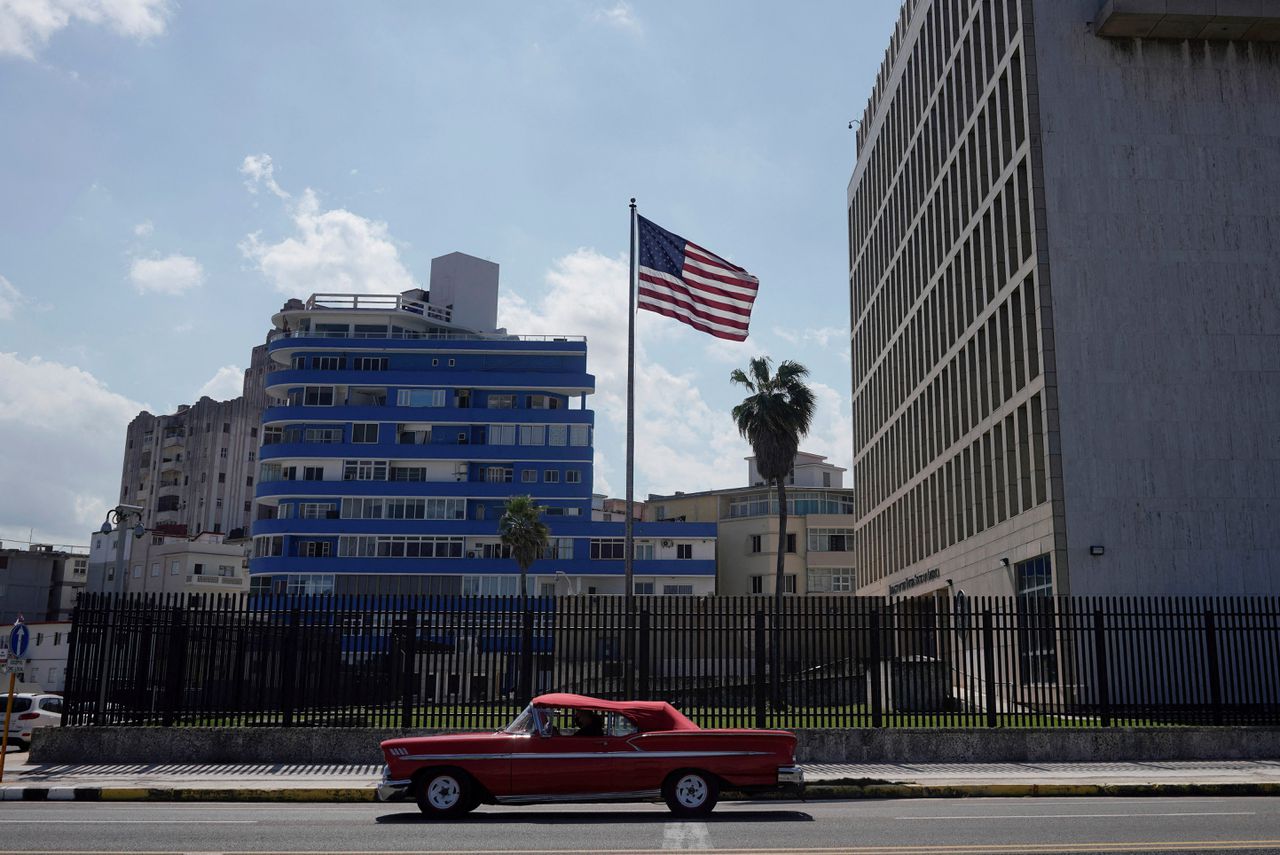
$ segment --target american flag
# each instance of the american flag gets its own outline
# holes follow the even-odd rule
[[[637,307],[670,317],[717,337],[741,342],[747,338],[751,311],[758,288],[758,279],[739,267],[639,216]]]

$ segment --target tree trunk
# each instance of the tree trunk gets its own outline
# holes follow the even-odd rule
[[[785,561],[787,541],[787,513],[785,477],[776,478],[779,508],[778,542],[775,587],[774,615],[771,622],[772,630],[771,650],[772,682],[772,705],[775,711],[781,711],[786,707],[782,697],[781,680],[781,623],[782,619],[785,572]]]

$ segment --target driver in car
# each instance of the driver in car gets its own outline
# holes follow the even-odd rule
[[[604,736],[603,718],[596,712],[584,709],[578,709],[575,713],[575,722],[577,726],[575,736],[598,737]]]

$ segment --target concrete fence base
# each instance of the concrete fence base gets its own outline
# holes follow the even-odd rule
[[[1216,728],[1005,729],[966,730],[934,729],[798,730],[797,760],[802,763],[847,763],[1140,762],[1214,760],[1280,760],[1280,728]],[[62,727],[35,730],[29,761],[36,764],[125,763],[164,764],[372,764],[382,762],[379,741],[398,736],[423,735],[428,732],[379,729],[259,728]]]

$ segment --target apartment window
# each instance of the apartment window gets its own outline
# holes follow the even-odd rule
[[[652,581],[642,582],[637,581],[633,583],[633,590],[635,595],[654,595],[654,584]]]
[[[568,445],[568,425],[559,424],[557,425],[547,425],[547,444],[551,446],[558,446],[562,447]]]
[[[170,564],[170,571],[171,575],[179,575],[181,568],[181,559],[173,559]]]
[[[230,433],[231,426],[229,422],[224,422],[222,428],[222,433]]]
[[[655,560],[655,547],[653,541],[634,541],[634,560]]]
[[[288,574],[285,594],[293,596],[311,596],[332,594],[334,589],[334,574]]]
[[[243,508],[244,512],[250,512],[252,508],[252,500],[245,500]]]
[[[343,368],[343,361],[342,357],[334,356],[318,356],[311,359],[313,370],[339,370]]]
[[[625,539],[619,538],[597,538],[590,541],[590,558],[594,560],[622,560],[625,556]]]
[[[283,441],[283,428],[276,426],[265,427],[263,434],[263,445],[277,444]]]
[[[370,444],[378,442],[378,423],[356,423],[352,425],[352,442],[358,444]]]
[[[304,388],[303,401],[303,406],[332,406],[334,402],[334,391],[333,387],[325,386],[309,386]]]
[[[150,574],[152,578],[156,578],[160,576],[160,565],[157,561],[151,564],[151,570]]]
[[[303,541],[300,545],[300,555],[303,557],[329,557],[330,553],[330,543],[325,541]]]
[[[302,441],[308,443],[331,444],[342,442],[342,427],[334,427],[312,428],[305,428],[302,433]]]
[[[336,514],[336,509],[335,504],[328,502],[322,503],[301,503],[299,516],[304,519],[322,519],[329,518],[331,514]]]
[[[194,563],[193,566],[193,575],[203,575],[204,565],[201,563]]]
[[[560,479],[558,470],[548,469],[543,471],[543,479],[545,483],[558,483]]]
[[[518,577],[506,575],[480,575],[475,576],[462,576],[462,595],[467,596],[512,596],[518,593],[519,585]]]
[[[557,398],[547,395],[542,395],[531,395],[527,397],[526,404],[529,409],[559,409],[560,402]]]
[[[581,471],[571,469],[565,471],[565,483],[576,484],[581,483]]]
[[[220,459],[226,459],[228,455],[228,448],[222,447],[219,454]]]
[[[343,481],[365,481],[376,480],[383,481],[387,480],[388,464],[385,460],[348,460],[344,462]]]
[[[751,535],[749,539],[749,551],[752,553],[760,553],[762,550],[762,536],[757,534],[755,535]]]
[[[251,476],[246,476],[246,486],[253,486],[253,476],[249,475]]]
[[[693,595],[693,586],[690,584],[663,584],[663,595]]]
[[[133,565],[133,578],[138,579],[142,577],[143,569],[143,565]]]
[[[571,425],[569,429],[569,445],[572,446],[584,447],[590,445],[590,426],[586,425]]]
[[[807,572],[807,592],[811,594],[816,593],[848,593],[854,590],[854,572],[852,568],[813,568]]]
[[[218,509],[222,509],[223,505],[223,499],[220,497],[215,500],[215,507]]]
[[[226,483],[226,473],[221,471],[218,475],[218,483]]]
[[[521,478],[522,483],[535,483],[537,480],[537,470],[531,469],[524,469]]]
[[[254,462],[256,459],[256,453],[253,451],[249,451],[247,458],[249,462]]]
[[[795,594],[797,590],[797,574],[785,574],[783,578],[783,592],[787,594]]]
[[[255,439],[258,435],[258,429],[256,426],[250,428],[250,437]]]
[[[432,428],[431,424],[413,423],[402,423],[397,426],[397,443],[402,444],[423,445],[432,443]]]
[[[447,362],[447,366],[450,367],[455,367],[456,365],[456,360],[453,358],[449,358]]]
[[[484,481],[488,483],[510,483],[512,480],[512,468],[508,466],[488,466],[483,468],[484,477]]]
[[[796,541],[797,543],[796,533],[792,532],[786,534],[786,553],[796,553]]]
[[[853,536],[853,528],[814,528],[807,531],[807,547],[809,551],[824,552],[844,552],[852,550]]]
[[[355,357],[353,360],[353,369],[359,371],[383,371],[387,370],[389,360],[385,357]]]
[[[677,554],[677,559],[692,559],[692,544],[683,543],[676,546]]]
[[[545,426],[541,425],[519,425],[520,441],[520,445],[529,446],[541,446],[545,445]]]
[[[222,577],[233,577],[235,574],[235,567],[232,565],[219,565],[218,571],[218,575]]]
[[[515,408],[516,404],[516,396],[511,394],[488,394],[486,401],[487,407],[495,409],[508,409]]]
[[[515,445],[517,436],[517,425],[489,425],[487,431],[487,443],[493,445]]]
[[[400,389],[397,394],[397,405],[403,407],[444,407],[446,394],[444,389]]]
[[[324,470],[323,466],[305,466],[303,469],[303,480],[308,481],[321,481],[325,480],[324,475]]]

